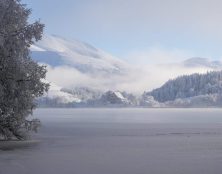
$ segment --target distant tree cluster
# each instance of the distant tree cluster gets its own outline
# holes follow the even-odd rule
[[[0,0],[0,136],[6,139],[10,139],[14,137],[21,140],[26,139],[28,130],[35,130],[40,123],[39,120],[27,120],[27,118],[32,112],[35,107],[34,99],[42,95],[48,88],[48,84],[43,82],[42,79],[44,79],[46,74],[46,70],[45,66],[41,66],[31,59],[29,48],[34,42],[40,40],[43,32],[44,25],[38,21],[32,24],[28,24],[28,18],[32,10],[27,9],[25,5],[21,4],[20,0]]]
[[[200,74],[184,75],[177,78],[173,80],[170,80],[167,82],[161,87],[145,94],[145,95],[149,96],[153,96],[155,100],[159,102],[163,102],[170,101],[180,98],[185,98],[202,95],[207,95],[211,94],[220,93],[222,92],[222,71],[217,71],[213,72],[209,72],[205,74]]]

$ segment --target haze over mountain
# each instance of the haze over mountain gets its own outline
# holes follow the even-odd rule
[[[167,64],[155,64],[145,65],[141,67],[135,66],[107,53],[106,52],[91,45],[77,40],[68,40],[58,36],[52,35],[54,36],[45,35],[42,40],[31,47],[32,57],[39,62],[47,65],[48,72],[47,75],[47,80],[53,84],[48,94],[47,93],[48,98],[55,99],[61,102],[65,103],[73,101],[77,102],[81,102],[90,97],[87,96],[100,96],[104,93],[110,90],[115,91],[124,91],[138,95],[140,95],[145,91],[149,91],[160,86],[168,80],[176,77],[180,75],[188,75],[194,73],[204,73],[209,71],[222,69],[222,63],[218,61],[212,61],[205,58],[194,57],[180,62],[174,62]]]
[[[35,60],[48,66],[48,72],[47,77],[48,81],[54,82],[56,84],[63,87],[73,88],[74,87],[89,87],[98,90],[106,90],[110,88],[117,89],[118,85],[123,83],[128,80],[129,74],[132,74],[133,70],[132,66],[121,60],[109,54],[86,43],[75,40],[67,40],[57,36],[44,36],[42,40],[31,47],[32,52],[32,56]]]
[[[197,57],[193,57],[193,58],[188,59],[182,62],[182,65],[186,67],[191,67],[189,68],[198,67],[209,68],[213,70],[221,70],[222,68],[222,62],[220,61],[211,61],[210,59],[206,58]]]
[[[31,47],[32,55],[33,58],[40,63],[47,65],[48,72],[47,76],[47,80],[52,83],[49,92],[45,96],[50,99],[57,100],[57,102],[65,103],[72,102],[81,102],[93,95],[97,95],[110,89],[114,90],[121,89],[121,85],[127,82],[129,78],[133,78],[132,74],[134,73],[134,68],[125,62],[109,54],[86,43],[75,40],[67,40],[57,36],[44,36],[42,40]]]

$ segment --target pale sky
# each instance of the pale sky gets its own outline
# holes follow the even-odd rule
[[[213,59],[222,59],[222,0],[37,0],[33,1],[27,0],[23,0],[33,11],[31,20],[40,18],[42,22],[46,24],[45,34],[55,34],[67,38],[82,40],[91,44],[127,61],[145,63],[167,61],[178,61],[192,57],[205,57]]]

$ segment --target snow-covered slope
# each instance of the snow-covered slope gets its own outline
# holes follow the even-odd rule
[[[197,57],[193,57],[193,58],[188,59],[182,62],[182,65],[186,67],[192,68],[196,67],[200,68],[201,67],[210,68],[214,70],[221,70],[222,68],[222,62],[218,61],[212,61],[206,58]]]
[[[56,36],[44,36],[43,39],[31,47],[32,53],[32,57],[36,60],[40,62],[48,64],[52,66],[69,66],[75,68],[81,72],[86,73],[105,73],[106,75],[111,73],[114,74],[122,74],[126,73],[129,67],[126,63],[114,57],[109,54],[86,43],[80,41],[74,40],[69,40]]]
[[[147,96],[153,96],[153,98],[159,102],[173,101],[180,98],[182,99],[187,98],[203,95],[216,94],[221,94],[222,92],[222,71],[216,71],[212,72],[209,72],[205,74],[198,74],[186,75],[178,77],[175,79],[167,81],[166,83],[159,88],[155,89],[150,92],[146,93]]]
[[[108,91],[102,95],[101,99],[102,103],[113,104],[128,104],[129,102],[127,98],[123,96],[123,94],[119,91]]]
[[[63,104],[75,102],[76,103],[80,103],[81,101],[82,100],[77,97],[73,95],[66,92],[62,91],[62,87],[60,87],[54,84],[55,83],[50,83],[50,89],[43,97],[47,98],[48,100],[55,101],[58,103],[65,103]]]
[[[51,36],[45,35],[42,40],[35,44],[31,46],[31,50],[32,58],[40,63],[46,64],[48,71],[47,75],[47,79],[51,84],[48,94],[44,96],[45,100],[43,100],[48,102],[65,103],[77,103],[86,102],[86,100],[95,99],[99,98],[97,95],[111,89],[115,88],[115,85],[123,82],[127,78],[129,73],[133,72],[131,66],[119,59],[109,54],[86,43],[80,41],[74,40],[69,40],[56,36]]]

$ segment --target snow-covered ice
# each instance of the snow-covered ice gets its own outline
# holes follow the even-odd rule
[[[56,173],[69,174],[189,174],[221,174],[222,170],[222,109],[39,109],[33,114],[42,120],[42,127],[39,133],[33,137],[42,142],[35,146],[5,151],[0,151],[0,174],[52,174]]]

